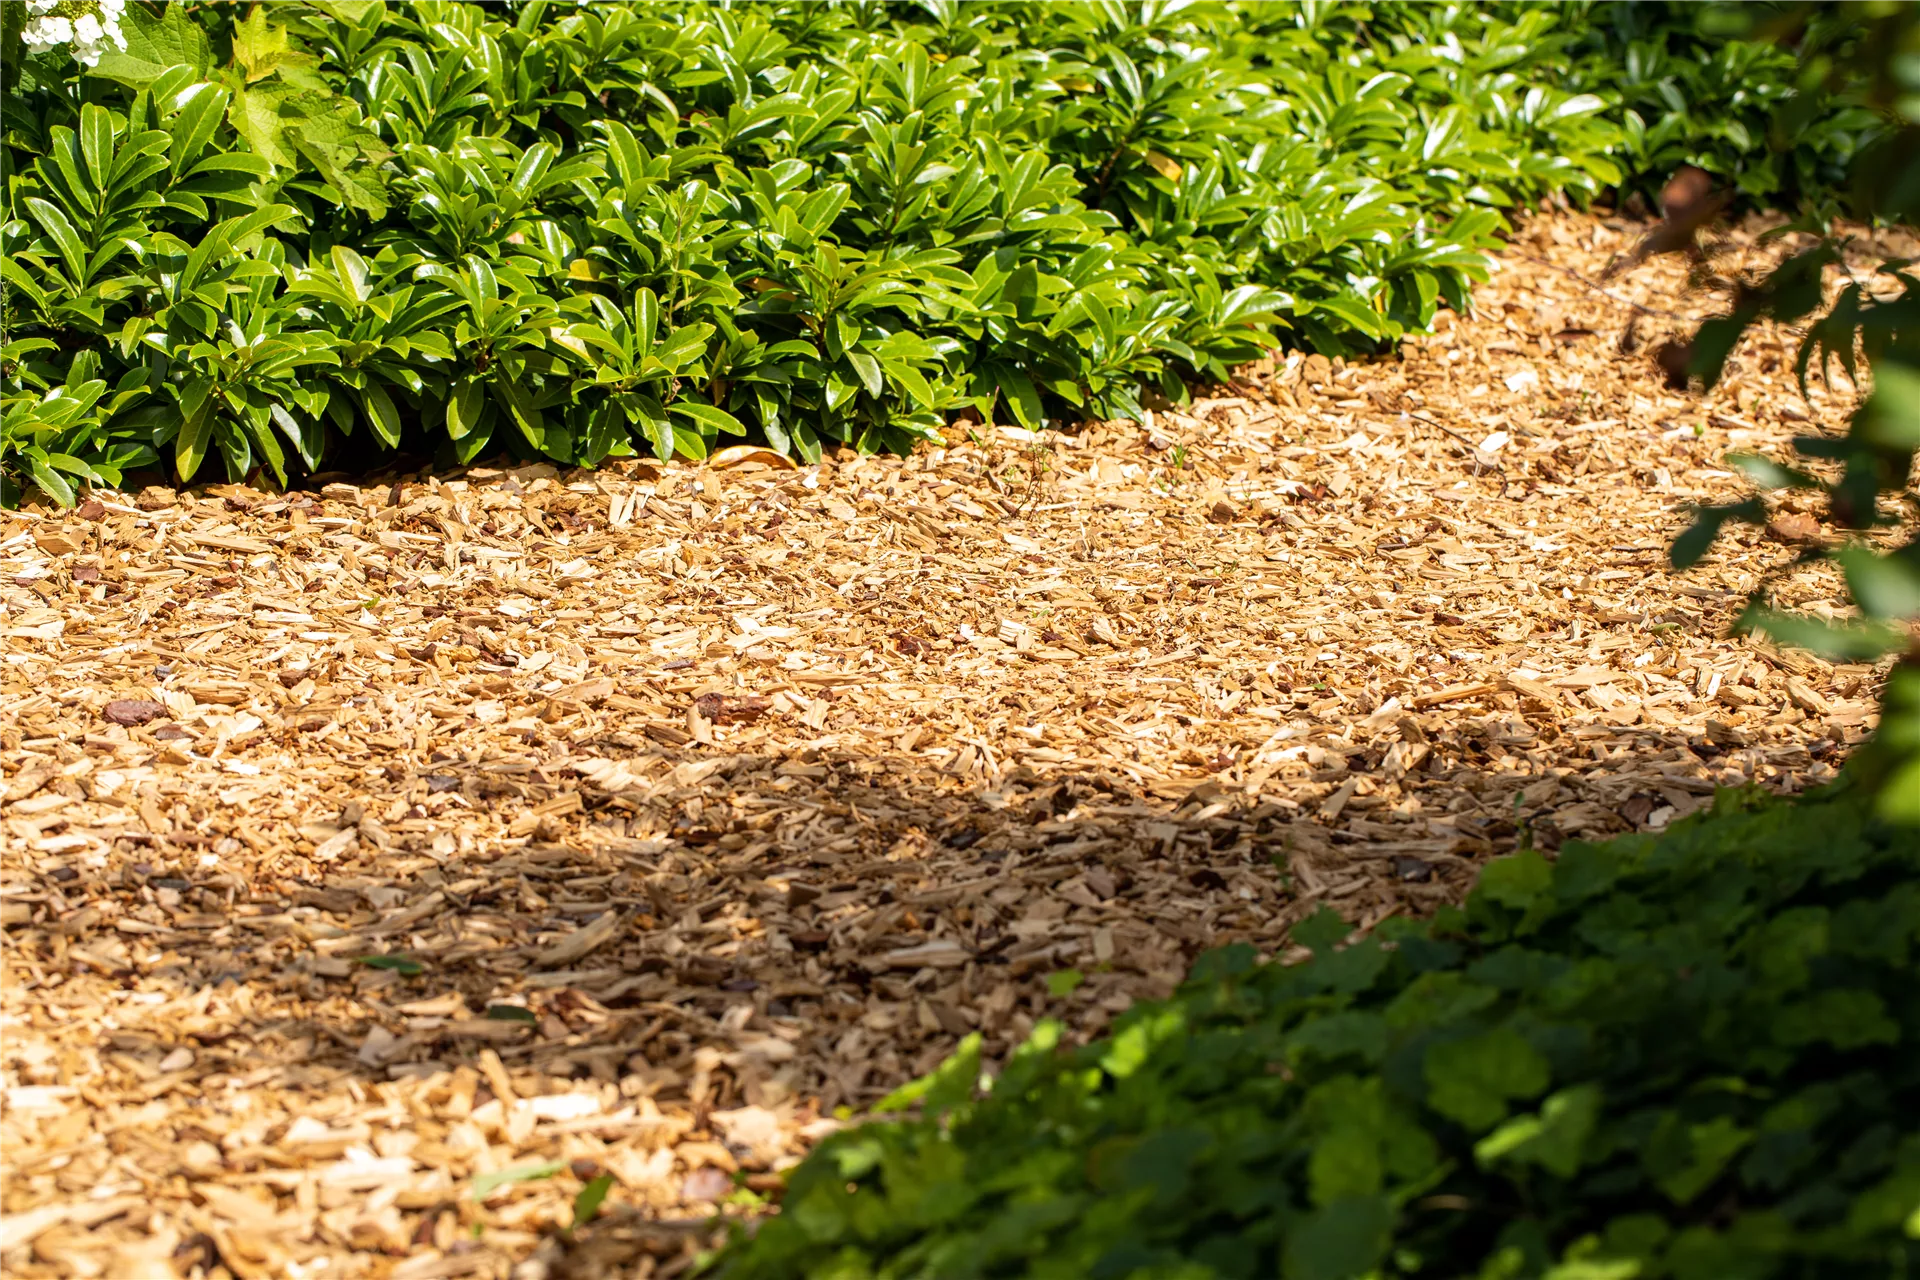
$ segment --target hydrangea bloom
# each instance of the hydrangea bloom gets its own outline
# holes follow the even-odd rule
[[[70,43],[72,55],[89,68],[97,64],[109,41],[124,51],[128,45],[119,24],[127,0],[25,0],[31,17],[22,34],[25,44],[36,53]]]

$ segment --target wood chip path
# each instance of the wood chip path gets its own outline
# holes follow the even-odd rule
[[[1538,845],[1670,823],[1734,782],[1792,790],[1823,779],[1872,726],[1876,674],[1722,637],[1755,576],[1825,530],[1798,508],[1678,577],[1664,563],[1687,504],[1744,492],[1721,458],[1730,446],[1783,454],[1792,435],[1844,424],[1848,398],[1793,390],[1791,334],[1750,339],[1727,386],[1705,401],[1667,389],[1648,352],[1681,324],[1622,304],[1708,315],[1722,299],[1683,292],[1684,264],[1659,261],[1598,291],[1590,284],[1635,229],[1565,214],[1531,222],[1467,318],[1379,363],[1289,359],[1179,410],[1057,438],[979,427],[909,459],[843,457],[817,467],[479,469],[278,497],[240,488],[100,496],[77,513],[0,512],[0,820],[3,824],[0,1270],[26,1278],[678,1275],[716,1204],[751,1205],[818,1135],[979,1031],[998,1055],[1050,1016],[1085,1035],[1136,998],[1169,990],[1199,950],[1238,939],[1284,955],[1289,926],[1328,903],[1366,925],[1452,899],[1527,826]],[[601,1222],[567,1242],[573,1195],[602,1171],[616,1180]],[[1832,612],[1845,595],[1816,574],[1788,599]]]

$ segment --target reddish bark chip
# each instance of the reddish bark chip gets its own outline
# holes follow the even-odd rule
[[[137,726],[144,725],[164,714],[166,710],[162,703],[140,699],[123,699],[109,702],[103,710],[104,717],[112,723],[125,726]]]

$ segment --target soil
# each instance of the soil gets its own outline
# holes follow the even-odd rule
[[[1290,926],[1326,906],[1365,926],[1458,899],[1490,856],[1677,822],[1726,786],[1819,784],[1873,727],[1878,674],[1726,635],[1749,590],[1807,543],[1838,537],[1812,504],[1780,506],[1766,530],[1738,525],[1695,571],[1666,567],[1691,504],[1744,497],[1729,448],[1787,457],[1793,435],[1843,430],[1852,391],[1794,385],[1795,334],[1759,331],[1710,397],[1671,388],[1653,353],[1727,300],[1668,257],[1595,284],[1641,228],[1565,213],[1530,221],[1464,316],[1382,361],[1276,358],[1184,406],[1063,436],[957,426],[946,448],[796,468],[754,449],[703,466],[630,462],[588,474],[539,465],[398,476],[282,496],[239,487],[96,494],[81,510],[0,513],[0,821],[4,821],[0,1265],[17,1277],[671,1275],[686,1269],[714,1212],[752,1213],[811,1142],[979,1033],[991,1061],[1049,1017],[1085,1037],[1134,1000],[1168,992],[1201,949],[1242,941],[1285,960]],[[1816,571],[1788,582],[1784,602],[1843,613],[1844,587]],[[599,1220],[570,1237],[575,1196],[602,1173],[614,1179]],[[1731,237],[1732,260],[1760,252],[1751,226]]]

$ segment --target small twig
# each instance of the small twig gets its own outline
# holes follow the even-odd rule
[[[1513,246],[1509,246],[1507,251],[1536,264],[1558,272],[1619,305],[1648,316],[1681,321],[1691,324],[1697,324],[1710,317],[1691,316],[1649,307],[1621,297],[1575,271]]]
[[[1404,411],[1408,415],[1428,424],[1443,432],[1466,447],[1471,452],[1478,453],[1477,446],[1451,429],[1418,411]]]
[[[1490,470],[1499,476],[1501,485],[1500,496],[1504,496],[1509,484],[1508,476],[1499,464],[1487,461],[1482,451],[1473,443],[1446,426],[1418,411],[1402,411],[1406,416],[1414,418],[1438,429],[1462,445],[1469,452],[1474,464],[1476,477]]]

